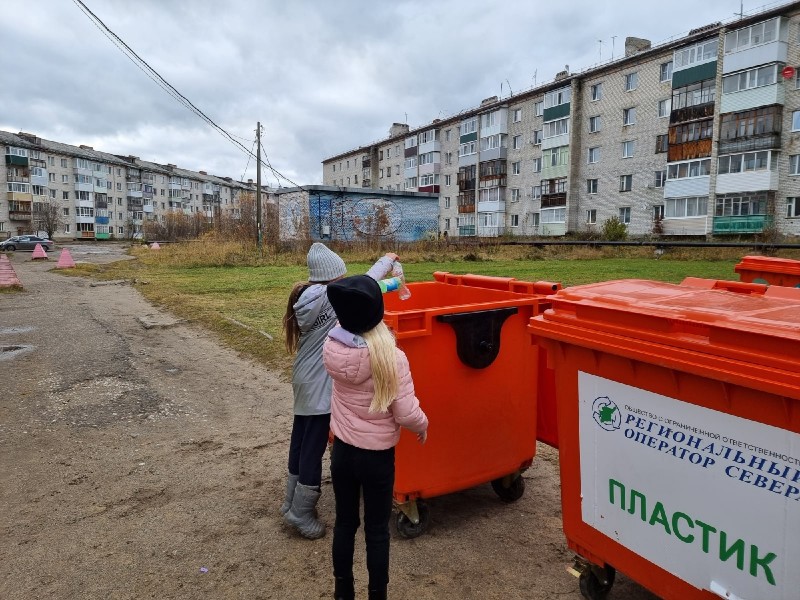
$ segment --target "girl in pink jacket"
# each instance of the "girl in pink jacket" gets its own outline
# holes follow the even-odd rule
[[[356,532],[360,525],[359,503],[362,492],[364,501],[364,530],[366,545],[369,600],[381,600],[387,597],[390,535],[389,531],[394,481],[394,447],[399,441],[401,425],[414,432],[421,444],[426,441],[428,421],[415,395],[407,357],[396,345],[393,335],[383,321],[383,297],[377,281],[368,276],[360,275],[342,279],[327,285],[328,298],[340,322],[329,334],[323,349],[324,364],[333,381],[331,404],[331,428],[335,436],[331,456],[331,473],[336,505],[336,515],[332,550],[336,600],[354,599],[353,558]]]

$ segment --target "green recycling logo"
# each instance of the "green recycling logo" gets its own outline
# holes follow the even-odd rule
[[[620,428],[622,419],[621,414],[616,404],[606,396],[595,398],[593,403],[592,410],[594,420],[600,427],[606,431],[613,431]]]

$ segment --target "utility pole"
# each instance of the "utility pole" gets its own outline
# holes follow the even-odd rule
[[[260,256],[262,252],[262,218],[261,195],[261,127],[260,122],[257,122],[257,165],[256,184],[257,188],[256,193],[256,214],[257,236],[257,247]]]

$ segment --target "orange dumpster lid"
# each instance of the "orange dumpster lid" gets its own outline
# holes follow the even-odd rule
[[[735,265],[734,271],[738,273],[743,270],[748,271],[753,271],[772,272],[786,274],[800,275],[800,261],[791,259],[760,256],[745,256],[739,263]]]
[[[783,293],[773,295],[768,290],[762,294],[744,293],[698,286],[696,279],[693,285],[681,285],[645,280],[617,280],[566,288],[549,297],[552,308],[530,321],[530,331],[538,335],[563,339],[570,336],[557,335],[559,330],[573,332],[582,331],[578,337],[591,340],[591,331],[668,346],[783,370],[795,373],[800,365],[800,291],[788,288]]]

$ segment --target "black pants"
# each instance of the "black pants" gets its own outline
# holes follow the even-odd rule
[[[331,458],[332,483],[335,496],[336,514],[332,549],[334,577],[352,577],[355,536],[360,524],[360,498],[363,492],[364,504],[364,527],[367,567],[369,575],[369,589],[380,589],[388,584],[390,540],[389,521],[391,514],[395,467],[395,448],[377,451],[360,449],[335,438]]]
[[[292,430],[290,444],[288,466],[289,473],[299,476],[299,483],[306,486],[319,487],[321,483],[322,459],[329,438],[330,414],[320,415],[295,415]]]

